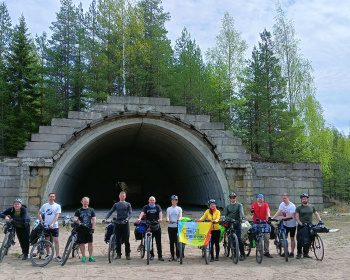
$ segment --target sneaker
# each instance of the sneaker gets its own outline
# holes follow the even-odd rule
[[[17,257],[20,259],[22,259],[24,255],[25,254],[22,254]]]
[[[160,261],[164,261],[164,258],[162,257],[158,257],[159,262]]]
[[[151,256],[150,259],[151,261],[154,260],[154,256]]]
[[[298,253],[296,259],[301,259],[301,254]]]
[[[303,258],[311,258],[309,259],[313,258],[307,254],[303,254]]]
[[[175,261],[180,262],[180,258],[176,258],[178,259]]]
[[[82,262],[85,263],[86,261],[86,257],[85,255],[82,259]]]
[[[289,258],[294,258],[294,253],[289,253]]]
[[[61,262],[62,260],[60,256],[56,256],[56,260],[57,262]]]
[[[269,254],[271,253],[267,252],[263,254],[265,255],[264,256],[268,258],[274,258]]]
[[[93,256],[90,256],[89,258],[89,262],[95,262],[95,260]]]
[[[126,255],[126,260],[131,260],[131,259],[130,255]]]
[[[241,261],[245,260],[245,255],[240,255],[239,260]]]
[[[27,260],[28,258],[28,254],[23,254],[21,259],[23,260]]]
[[[116,258],[114,259],[121,259],[121,254],[117,254]]]
[[[216,256],[215,261],[219,261],[219,257],[217,257]]]
[[[214,258],[212,258],[211,257],[210,262],[214,262]]]
[[[174,257],[172,257],[167,260],[170,262],[175,261]]]
[[[43,258],[46,260],[50,258],[50,255],[47,255]]]

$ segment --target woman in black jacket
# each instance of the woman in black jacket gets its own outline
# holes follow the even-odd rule
[[[11,207],[5,210],[0,214],[0,218],[5,218],[6,223],[11,221],[11,219],[16,222],[15,229],[20,245],[22,249],[22,255],[18,257],[25,261],[28,258],[29,248],[30,221],[30,219],[27,213],[26,205],[22,205],[22,199],[16,198],[13,203],[13,207]]]

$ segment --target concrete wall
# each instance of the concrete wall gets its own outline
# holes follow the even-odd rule
[[[0,162],[0,211],[1,211],[13,205],[13,200],[20,195],[21,183],[23,177],[22,174],[22,167],[21,167],[18,159],[5,159]]]
[[[258,193],[263,193],[265,196],[265,202],[269,203],[271,209],[277,210],[282,200],[281,195],[286,192],[290,194],[290,200],[298,206],[300,203],[300,194],[307,193],[310,195],[310,203],[315,205],[318,210],[324,209],[323,200],[322,176],[321,163],[266,163],[252,162],[252,191],[255,197]]]

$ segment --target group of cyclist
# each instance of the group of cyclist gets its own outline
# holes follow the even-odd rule
[[[257,201],[250,206],[249,211],[254,220],[269,221],[282,214],[283,218],[293,218],[284,222],[286,233],[290,235],[291,243],[290,258],[294,257],[296,229],[298,237],[304,235],[306,226],[312,223],[312,214],[318,219],[319,224],[323,224],[320,216],[313,205],[309,204],[309,194],[300,194],[301,205],[297,207],[291,202],[288,194],[284,193],[277,212],[271,218],[269,205],[265,203],[263,194],[257,194]],[[119,201],[115,203],[105,217],[104,223],[115,211],[117,216],[114,222],[116,238],[116,259],[121,259],[121,244],[125,243],[125,258],[130,261],[130,230],[129,221],[132,214],[132,208],[130,203],[126,201],[126,194],[123,190],[119,195]],[[88,244],[89,262],[95,262],[93,255],[93,236],[96,224],[96,214],[93,208],[89,207],[90,199],[85,196],[81,201],[82,207],[76,210],[73,222],[85,224],[78,233],[78,240],[82,257],[82,262],[86,262],[85,244]],[[25,261],[28,257],[29,245],[30,219],[26,207],[18,197],[13,201],[13,206],[5,210],[0,214],[0,218],[5,218],[6,222],[15,222],[17,236],[23,253],[18,257]],[[38,216],[41,222],[49,227],[45,235],[48,240],[52,237],[55,247],[57,262],[61,261],[59,254],[59,234],[58,219],[62,209],[59,204],[55,203],[56,195],[51,192],[48,197],[50,202],[43,204],[38,212]],[[158,261],[164,261],[161,240],[161,223],[163,219],[162,209],[156,202],[155,196],[150,196],[148,204],[144,206],[136,222],[138,223],[142,220],[157,222],[152,226],[151,230],[156,242]],[[168,261],[179,261],[178,236],[178,223],[182,217],[182,208],[178,206],[178,198],[175,194],[170,197],[171,206],[167,208],[166,215],[171,256]],[[219,261],[220,242],[220,224],[221,214],[217,207],[214,199],[209,199],[209,208],[197,222],[206,221],[212,222],[211,239],[211,261]],[[229,195],[230,203],[221,211],[226,219],[232,219],[246,223],[242,204],[237,201],[237,196],[234,192]],[[303,258],[310,258],[309,253],[310,244],[297,243],[297,259]],[[242,229],[241,224],[235,228],[238,240],[240,255],[239,259],[243,261],[246,257],[241,236]],[[264,256],[272,258],[269,252],[269,245],[270,233],[264,233]],[[150,261],[154,259],[154,253],[152,248]],[[214,246],[215,248],[215,259],[214,256]]]

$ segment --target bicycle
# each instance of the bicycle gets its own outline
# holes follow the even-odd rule
[[[69,218],[68,222],[67,219],[65,225],[68,231],[69,229],[69,225],[71,225],[72,229],[70,235],[68,239],[62,256],[61,265],[64,266],[68,259],[70,254],[72,253],[72,258],[73,258],[77,255],[80,260],[79,249],[79,243],[77,242],[78,232],[78,228],[80,227],[84,227],[88,228],[87,225],[86,225],[82,223],[78,224],[79,223],[74,222],[73,218]]]
[[[121,224],[125,221],[119,221],[114,219],[111,221],[106,221],[103,223],[108,223],[106,224],[113,223],[114,225],[113,232],[110,237],[108,251],[108,257],[109,263],[111,263],[113,262],[115,258],[115,254],[117,249],[117,242],[115,230],[116,230],[116,224]]]
[[[324,247],[323,242],[321,238],[318,234],[319,233],[325,233],[329,232],[329,229],[322,225],[315,225],[311,224],[310,226],[309,224],[309,232],[311,243],[310,250],[313,251],[315,256],[318,261],[322,261],[324,257]]]
[[[274,243],[276,247],[277,253],[278,255],[283,256],[284,254],[285,261],[288,262],[288,243],[286,229],[283,222],[286,221],[292,220],[293,218],[291,217],[289,218],[285,218],[280,220],[274,219],[270,219],[270,221],[273,221],[278,223],[278,225],[275,229],[275,238]],[[283,249],[283,255],[282,252],[282,247]]]
[[[258,264],[261,264],[263,257],[264,253],[263,234],[265,233],[269,233],[270,231],[270,227],[268,226],[266,221],[256,220],[254,221],[249,221],[249,222],[252,226],[249,233],[250,244],[250,248],[254,247],[255,245],[256,251],[256,260]]]
[[[147,265],[149,265],[149,263],[151,256],[151,252],[153,248],[153,236],[151,230],[151,226],[159,224],[158,221],[142,221],[142,219],[138,225],[138,223],[134,223],[135,226],[140,226],[146,228],[145,232],[142,233],[142,236],[141,243],[138,248],[138,251],[140,251],[141,257],[142,259],[147,251]]]
[[[5,227],[5,235],[2,244],[0,248],[0,261],[1,263],[5,256],[6,254],[7,256],[9,249],[10,251],[10,247],[15,245],[16,242],[14,241],[15,237],[15,227],[16,221],[10,219],[10,222],[6,222],[3,226],[4,229]]]
[[[54,254],[54,247],[52,243],[48,240],[45,239],[45,231],[49,230],[49,226],[41,223],[37,226],[38,228],[38,240],[34,245],[30,253],[30,259],[33,265],[37,267],[43,267],[50,263],[53,258]]]
[[[210,232],[210,237],[209,242],[207,246],[202,246],[198,247],[202,250],[202,258],[204,258],[206,264],[209,264],[211,260],[212,251],[213,249],[211,244],[211,240],[212,236]],[[208,222],[212,223],[213,222],[208,220],[204,220],[203,222]],[[216,222],[213,223],[214,225]]]
[[[223,239],[224,255],[227,257],[231,256],[230,255],[230,250],[232,253],[232,257],[231,257],[234,264],[238,264],[239,254],[239,247],[238,238],[236,234],[236,229],[240,224],[240,222],[235,220],[236,219],[230,219],[222,222],[220,223],[223,224],[227,224],[227,227],[224,233]]]

